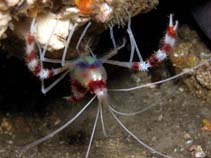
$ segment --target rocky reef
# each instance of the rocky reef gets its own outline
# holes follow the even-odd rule
[[[82,2],[75,0],[64,1],[46,0],[4,0],[0,2],[0,29],[1,47],[10,55],[23,56],[25,40],[24,40],[30,29],[30,25],[33,18],[37,19],[34,27],[35,37],[38,43],[43,47],[49,42],[48,51],[47,55],[53,58],[60,58],[69,32],[73,31],[73,36],[68,53],[69,56],[74,55],[75,50],[75,46],[82,31],[83,26],[89,21],[91,21],[92,25],[87,34],[85,40],[85,44],[81,44],[81,51],[86,51],[85,45],[92,43],[100,33],[109,26],[117,25],[122,26],[128,20],[128,16],[132,16],[150,11],[158,4],[158,0],[132,0],[128,1],[122,0],[106,0],[104,1],[100,0],[86,1]],[[85,6],[82,6],[86,3],[90,5],[90,11],[84,10]]]
[[[170,59],[175,69],[176,73],[178,73],[184,70],[192,67],[210,58],[210,51],[205,44],[201,39],[197,32],[193,30],[190,27],[186,26],[182,26],[178,34],[178,39],[177,44],[174,50],[170,56]],[[191,92],[200,98],[201,98],[209,102],[211,102],[211,67],[210,63],[208,63],[200,67],[187,76],[183,78],[184,83],[186,84]]]

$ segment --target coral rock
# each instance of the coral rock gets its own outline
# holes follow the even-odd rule
[[[108,27],[106,26],[117,25],[121,26],[125,25],[129,17],[129,13],[134,16],[140,13],[144,13],[149,11],[155,8],[158,3],[158,0],[132,0],[128,1],[122,0],[110,0],[102,1],[100,0],[92,1],[93,7],[95,11],[89,14],[84,14],[77,5],[75,0],[67,1],[37,0],[5,0],[0,2],[0,38],[6,33],[8,41],[16,35],[15,39],[20,39],[20,45],[10,45],[10,42],[0,40],[2,48],[6,48],[5,52],[8,52],[13,55],[15,53],[10,51],[17,47],[22,47],[24,44],[24,39],[29,31],[29,27],[33,17],[36,17],[35,34],[35,38],[42,48],[49,42],[47,56],[51,58],[61,58],[63,50],[69,31],[72,30],[74,25],[77,24],[76,30],[73,35],[74,36],[71,40],[70,47],[67,56],[75,53],[75,46],[80,36],[81,32],[83,28],[87,21],[91,21],[92,23],[91,27],[86,35],[86,39],[91,39],[88,41],[98,41],[94,39]],[[82,44],[80,50],[84,50],[86,45]],[[24,53],[24,49],[24,48],[16,48],[17,51],[22,49]],[[57,25],[54,30],[55,23],[57,23]],[[15,26],[13,27],[8,28],[8,26]],[[49,40],[50,36],[51,38],[50,43]],[[18,55],[23,53],[19,53]]]
[[[179,30],[178,41],[175,48],[170,56],[170,59],[177,73],[178,73],[188,68],[190,68],[211,57],[210,55],[210,51],[200,39],[197,33],[186,26],[184,26]],[[205,100],[206,101],[211,102],[211,64],[207,64],[199,68],[194,72],[190,75],[184,78],[183,79],[184,83],[187,85],[191,92],[200,98]]]
[[[58,20],[54,14],[50,13],[49,14],[41,16],[39,16],[36,20],[35,36],[36,40],[40,43],[43,48],[47,42],[49,41],[49,45],[48,46],[48,50],[58,50],[64,48],[65,42],[68,35],[68,29],[69,25],[73,26],[72,25],[69,20]],[[50,38],[50,42],[49,40],[49,36]]]

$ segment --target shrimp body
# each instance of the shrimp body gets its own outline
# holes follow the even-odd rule
[[[107,84],[106,82],[107,78],[107,74],[100,60],[90,56],[84,56],[78,60],[73,70],[71,76],[71,80],[72,88],[74,95],[74,99],[72,95],[71,100],[74,100],[75,98],[75,101],[84,96],[87,91],[88,91],[93,94],[96,94],[98,98],[99,101],[104,100],[107,96]]]
[[[119,50],[125,46],[125,39],[121,46],[117,47],[113,34],[112,26],[110,29],[111,38],[115,49],[99,59],[96,58],[93,52],[89,48],[90,55],[84,55],[80,54],[79,45],[89,26],[89,22],[86,26],[76,46],[76,49],[79,54],[79,59],[75,61],[65,61],[65,55],[62,59],[62,67],[56,68],[45,68],[43,63],[45,58],[44,53],[48,45],[46,45],[43,49],[38,47],[39,54],[37,51],[36,45],[37,45],[34,35],[34,30],[35,20],[33,20],[30,29],[30,31],[26,39],[26,56],[25,60],[30,71],[41,80],[41,89],[43,93],[46,93],[56,85],[70,72],[71,84],[73,95],[65,97],[68,101],[73,101],[75,102],[80,100],[89,92],[95,95],[76,115],[54,131],[43,137],[27,145],[21,150],[21,155],[29,149],[53,137],[67,127],[79,117],[96,98],[98,99],[98,107],[95,120],[88,147],[85,158],[88,158],[99,116],[100,118],[104,135],[107,136],[103,118],[103,108],[106,108],[121,127],[140,144],[152,152],[162,157],[169,158],[169,156],[157,151],[142,141],[125,126],[116,115],[130,116],[143,112],[141,111],[130,113],[119,112],[114,109],[108,98],[107,79],[107,74],[102,64],[110,64],[138,71],[147,71],[148,69],[157,67],[163,60],[165,60],[174,46],[176,41],[176,32],[178,25],[177,20],[174,25],[173,14],[170,14],[168,27],[161,46],[157,51],[144,61],[137,45],[131,29],[131,21],[128,22],[128,26],[127,33],[128,33],[131,45],[131,53],[129,61],[123,61],[113,60],[109,59],[117,54]],[[175,78],[179,76],[175,76],[165,80],[139,86],[127,89],[114,89],[111,91],[129,91],[162,83]],[[87,9],[91,6],[93,1],[89,0],[75,0],[76,4],[81,7]],[[55,76],[61,74],[56,80],[46,87],[44,80]],[[104,15],[110,15],[108,4],[108,1],[104,1],[101,6],[104,6],[105,10]],[[64,51],[65,54],[69,44],[71,36],[71,32],[67,40],[67,44]],[[56,60],[46,58],[46,62],[58,63],[58,61]],[[133,61],[133,60],[136,51],[139,61]]]

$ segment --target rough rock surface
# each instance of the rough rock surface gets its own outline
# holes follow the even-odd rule
[[[178,34],[178,39],[177,44],[175,48],[170,57],[170,59],[176,69],[177,74],[187,68],[190,68],[210,58],[210,52],[207,47],[201,40],[198,34],[186,26],[182,26]],[[189,88],[192,93],[201,98],[209,102],[211,102],[211,64],[207,62],[207,64],[201,67],[200,67],[190,75],[189,75],[183,79],[185,83]]]
[[[75,54],[75,46],[77,41],[80,36],[83,27],[88,21],[92,21],[92,26],[87,34],[85,41],[88,41],[90,46],[90,41],[92,41],[109,25],[124,25],[128,18],[128,14],[134,16],[140,13],[144,13],[150,11],[158,4],[158,0],[132,0],[128,1],[122,0],[110,1],[112,0],[103,1],[97,0],[92,2],[95,4],[93,9],[93,13],[88,14],[85,12],[78,6],[75,4],[79,1],[62,1],[44,0],[40,1],[36,0],[4,0],[0,2],[0,38],[5,39],[0,41],[2,48],[9,52],[9,55],[13,55],[22,56],[24,51],[23,47],[24,45],[24,40],[26,36],[29,31],[32,18],[36,16],[36,24],[34,30],[36,39],[43,48],[47,42],[48,44],[49,38],[51,38],[48,49],[48,51],[52,53],[47,53],[48,56],[54,58],[60,58],[69,31],[73,30],[74,34],[74,38],[71,42],[70,47],[68,54]],[[81,44],[81,51],[88,51],[84,47],[88,44]],[[11,45],[11,39],[17,41],[18,45]],[[113,12],[107,14],[108,5]],[[100,14],[104,11],[106,16]],[[74,30],[75,23],[77,25]],[[107,5],[100,5],[105,4]]]

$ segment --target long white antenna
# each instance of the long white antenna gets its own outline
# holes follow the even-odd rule
[[[78,41],[76,46],[76,50],[79,56],[80,56],[80,52],[79,47],[81,42],[87,31],[91,24],[91,22],[89,22],[84,29]]]
[[[63,125],[57,129],[47,135],[46,136],[39,139],[29,144],[22,148],[22,150],[20,152],[21,155],[25,153],[28,150],[33,147],[38,145],[43,142],[53,137],[64,129],[77,119],[86,109],[93,101],[96,97],[96,94],[80,111],[71,119]]]
[[[157,151],[148,145],[146,144],[142,141],[128,129],[117,117],[114,113],[116,111],[113,111],[109,106],[109,110],[112,115],[114,118],[123,129],[136,140],[136,141],[149,150],[153,153],[155,153],[163,157],[168,158],[173,158],[169,156],[162,153],[158,151]]]
[[[178,78],[185,75],[190,73],[202,66],[208,63],[209,62],[211,62],[211,58],[207,60],[203,62],[202,62],[199,64],[191,68],[187,69],[186,69],[182,72],[178,74],[171,77],[167,78],[166,79],[154,82],[145,84],[138,86],[129,88],[119,89],[109,89],[109,91],[114,91],[125,92],[132,91],[138,89],[140,89],[146,87],[150,87],[154,85],[156,85],[170,81]]]
[[[100,107],[98,106],[97,112],[95,120],[92,131],[90,138],[89,144],[87,149],[86,156],[84,157],[88,158],[92,143],[93,139],[97,124],[99,116],[100,111]]]
[[[65,48],[64,49],[62,58],[61,65],[64,66],[65,62],[65,60],[68,48],[70,42],[72,37],[75,30],[78,25],[76,22],[73,26],[73,28],[71,24],[69,26],[68,31],[69,29],[69,34],[65,44]]]

